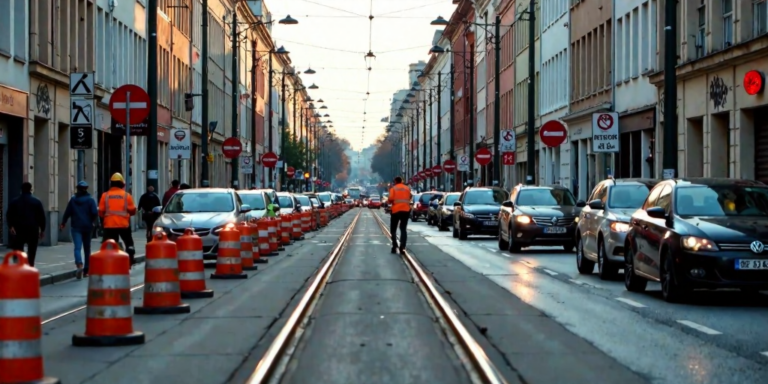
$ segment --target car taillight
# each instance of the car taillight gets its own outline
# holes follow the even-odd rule
[[[419,202],[416,203],[416,207],[418,210],[421,206],[421,203]]]

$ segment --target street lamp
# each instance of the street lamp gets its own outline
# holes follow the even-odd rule
[[[314,90],[319,89],[319,87],[313,83],[313,84],[308,87],[308,89],[310,89]]]

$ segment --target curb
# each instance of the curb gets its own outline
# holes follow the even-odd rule
[[[76,278],[76,270],[69,271],[65,271],[49,274],[41,274],[39,279],[40,283],[40,287],[54,284],[71,279]],[[137,264],[145,262],[146,256],[142,254],[143,255],[136,255],[134,258]]]

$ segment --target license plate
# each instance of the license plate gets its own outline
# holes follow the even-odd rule
[[[494,221],[496,220],[492,221],[484,221],[483,224],[487,226],[498,226],[498,221]]]
[[[735,269],[740,270],[768,270],[768,260],[744,259],[735,260]]]
[[[564,227],[548,227],[544,228],[544,233],[553,234],[563,234],[567,232],[566,228]]]

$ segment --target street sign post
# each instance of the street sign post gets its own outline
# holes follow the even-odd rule
[[[424,175],[428,178],[432,176],[432,170],[431,168],[427,168],[423,170]]]
[[[541,127],[539,134],[541,142],[548,147],[558,147],[566,141],[567,137],[567,130],[564,123],[559,120],[550,120]]]
[[[169,149],[169,159],[191,159],[191,150],[192,146],[191,139],[191,134],[187,128],[172,128],[170,135],[171,135]]]
[[[503,165],[515,165],[515,152],[503,152],[502,155],[502,161]]]
[[[459,171],[464,172],[469,171],[469,162],[470,164],[469,156],[465,155],[461,155],[458,159],[459,159],[458,168]]]
[[[456,164],[454,160],[448,159],[443,164],[443,170],[447,173],[453,173],[456,169]]]
[[[118,88],[112,95],[110,99],[109,106],[110,112],[113,118],[124,125],[129,125],[140,124],[149,114],[149,108],[150,100],[146,91],[142,88],[136,85],[131,84],[127,84]]]
[[[592,151],[598,153],[610,153],[619,151],[619,140],[618,113],[614,112],[610,112],[606,113],[594,113],[592,117]]]
[[[252,174],[254,170],[253,168],[252,159],[250,156],[242,156],[244,157],[240,157],[240,168],[243,174]]]
[[[70,126],[75,127],[93,127],[93,118],[95,117],[93,105],[93,101],[86,99],[75,99],[71,100],[70,117]]]
[[[293,177],[296,173],[294,168],[290,166],[289,166],[286,171],[287,176],[289,177]]]
[[[268,152],[264,154],[263,153],[261,161],[264,167],[269,168],[273,168],[277,165],[278,161],[278,156],[273,152]]]
[[[475,159],[480,166],[486,166],[491,163],[492,156],[491,152],[486,148],[480,148],[477,152],[475,156]]]
[[[70,97],[94,98],[94,72],[86,72],[84,73],[69,73],[70,81],[69,83]]]
[[[440,165],[436,165],[432,167],[432,174],[436,176],[440,175],[441,174],[443,170],[441,166]]]
[[[505,130],[501,132],[501,138],[499,151],[503,152],[514,152],[516,149],[516,136],[514,130]]]
[[[91,127],[70,127],[70,148],[78,150],[91,149],[93,145],[93,136]]]
[[[83,180],[85,176],[85,149],[91,149],[93,146],[93,122],[95,117],[93,100],[94,96],[94,72],[86,72],[84,73],[70,73],[69,89],[71,106],[70,115],[70,149],[77,149],[77,180]]]
[[[238,138],[232,137],[228,137],[230,138],[225,139],[222,146],[222,151],[225,157],[225,158],[232,159],[239,157],[242,152],[242,144]]]

